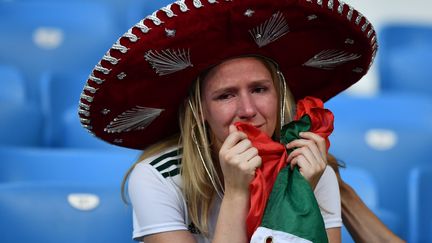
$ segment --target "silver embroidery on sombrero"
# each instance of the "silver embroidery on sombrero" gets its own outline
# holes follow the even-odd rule
[[[124,72],[122,72],[118,74],[117,77],[119,80],[122,80],[128,75]]]
[[[305,66],[329,70],[333,69],[338,66],[350,61],[355,60],[361,57],[361,55],[352,53],[348,53],[344,51],[340,50],[324,50],[314,56],[305,63],[303,65]]]
[[[343,12],[343,8],[344,10],[345,3],[341,1],[339,1],[338,12],[340,14],[344,13]]]
[[[98,71],[107,75],[108,74],[110,73],[111,69],[105,68],[102,66],[100,62],[95,66],[94,70],[97,71]]]
[[[79,106],[81,109],[90,110],[90,106],[88,104],[82,103],[80,100],[79,105]]]
[[[78,113],[86,117],[89,117],[90,116],[90,112],[82,109],[80,109],[79,108]]]
[[[104,130],[105,132],[110,133],[119,133],[139,130],[143,130],[155,120],[161,113],[164,109],[160,109],[138,106],[124,112],[115,118],[110,123]]]
[[[156,73],[160,76],[170,74],[184,69],[188,67],[192,67],[193,66],[190,60],[190,53],[189,49],[185,50],[185,49],[179,50],[181,49],[176,50],[172,49],[168,49],[164,50],[159,51],[161,52],[151,50],[147,52],[144,57],[147,62],[152,66]]]
[[[91,87],[88,83],[84,86],[84,90],[85,90],[93,94],[94,94],[96,93],[98,89],[97,89],[93,87]]]
[[[94,102],[93,101],[93,97],[87,95],[83,93],[80,95],[80,99],[83,99],[90,103]]]
[[[255,11],[251,9],[247,9],[244,13],[244,16],[251,17],[252,17],[255,12]]]
[[[270,43],[275,41],[284,35],[289,32],[288,24],[285,18],[281,12],[278,12],[274,14],[273,13],[272,17],[267,20],[263,23],[250,30],[249,31],[257,45],[260,47],[266,46]]]
[[[328,9],[333,10],[334,5],[333,0],[329,0],[328,3]]]

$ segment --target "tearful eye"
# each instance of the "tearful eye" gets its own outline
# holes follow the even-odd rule
[[[233,97],[233,95],[229,93],[224,93],[226,94],[223,94],[216,96],[216,100],[225,100]]]
[[[253,93],[263,93],[267,91],[269,89],[266,87],[257,87],[253,89]]]

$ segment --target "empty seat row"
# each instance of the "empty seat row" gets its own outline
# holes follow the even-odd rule
[[[73,243],[77,242],[88,243],[103,243],[107,242],[132,243],[132,219],[131,208],[122,202],[118,188],[111,186],[81,184],[77,183],[47,182],[32,183],[24,182],[15,183],[0,183],[0,233],[2,237],[2,242],[18,243],[37,242],[52,243],[56,242]]]

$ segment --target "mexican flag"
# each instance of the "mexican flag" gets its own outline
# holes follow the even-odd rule
[[[247,230],[248,236],[252,243],[291,242],[312,242],[317,243],[328,242],[326,231],[319,207],[309,182],[301,174],[296,166],[292,171],[286,162],[289,152],[285,148],[285,144],[296,139],[300,138],[299,133],[305,131],[310,131],[320,135],[326,139],[327,151],[330,145],[328,137],[333,130],[333,114],[328,110],[323,108],[323,101],[313,97],[307,97],[297,102],[297,113],[293,121],[285,125],[281,130],[280,143],[274,141],[258,129],[247,124],[237,123],[237,128],[247,134],[252,143],[258,150],[263,162],[261,167],[256,170],[256,176],[250,186],[251,195],[250,208],[247,218]]]

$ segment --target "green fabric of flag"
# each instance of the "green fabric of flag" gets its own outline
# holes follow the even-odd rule
[[[311,187],[308,181],[301,175],[297,166],[291,171],[290,166],[286,166],[279,173],[275,182],[265,209],[263,218],[261,223],[261,227],[285,233],[300,238],[300,240],[293,240],[293,242],[303,242],[302,239],[315,243],[327,243],[328,241],[324,223],[318,204]],[[311,121],[309,115],[305,115],[300,119],[289,123],[282,128],[281,135],[281,143],[286,144],[296,139],[300,138],[299,133],[310,130],[311,126]],[[276,238],[274,242],[279,242]],[[265,240],[265,242],[273,242]]]

